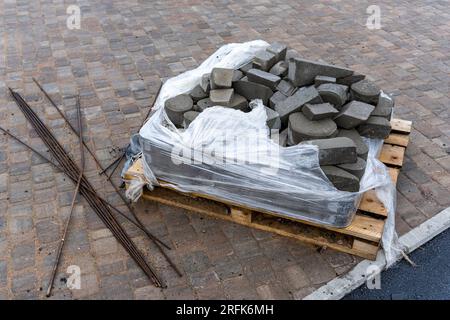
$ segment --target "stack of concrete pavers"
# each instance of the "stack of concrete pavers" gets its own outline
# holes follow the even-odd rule
[[[210,74],[204,74],[199,84],[190,93],[177,96],[167,100],[165,104],[165,110],[170,120],[179,128],[186,128],[202,111],[212,106],[219,106],[249,112],[249,102],[254,99],[261,99],[266,107],[267,115],[267,124],[270,129],[280,130],[280,145],[287,146],[299,144],[313,144],[319,147],[319,162],[325,174],[338,189],[353,192],[359,190],[359,182],[365,171],[368,149],[361,136],[380,139],[386,138],[390,132],[390,119],[394,105],[393,99],[382,92],[378,86],[361,75],[348,68],[303,59],[296,51],[278,43],[274,43],[268,48],[257,53],[254,59],[236,70],[215,67]]]

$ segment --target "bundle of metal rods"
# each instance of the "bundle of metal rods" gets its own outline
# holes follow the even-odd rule
[[[99,217],[110,230],[114,236],[129,254],[155,286],[160,287],[163,285],[153,268],[149,265],[142,254],[117,220],[113,215],[109,206],[104,203],[96,193],[94,189],[83,174],[81,180],[80,192]],[[70,178],[76,180],[80,175],[81,171],[80,169],[46,126],[37,115],[19,94],[9,89],[12,96],[28,121],[30,122],[39,136],[48,148],[51,154]]]
[[[125,151],[123,151],[122,156],[118,160],[115,167],[107,177],[107,179],[115,191],[117,193],[133,216],[134,220],[132,220],[122,213],[115,208],[111,206],[109,206],[134,224],[145,233],[148,238],[155,244],[160,253],[161,253],[178,276],[182,277],[182,273],[180,271],[163,249],[163,247],[170,250],[170,247],[154,236],[148,231],[135,213],[129,202],[119,190],[118,188],[111,178],[113,174],[120,162],[125,156]],[[35,78],[32,79],[48,100],[50,103],[56,110],[75,134],[79,134],[73,126],[68,120],[62,111]],[[103,173],[108,169],[103,169],[102,165],[96,157],[94,151],[93,153],[87,145],[83,140],[83,144],[87,150],[91,155],[98,166]],[[148,111],[147,115],[144,119],[142,123],[147,119],[155,102],[155,99]],[[158,97],[160,91],[162,87],[162,83],[161,83],[155,97]]]

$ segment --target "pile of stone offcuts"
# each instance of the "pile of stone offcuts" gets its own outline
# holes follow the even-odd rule
[[[188,94],[179,95],[165,101],[165,111],[172,122],[179,128],[186,128],[202,111],[212,106],[221,106],[249,112],[249,101],[260,98],[266,107],[268,128],[280,130],[280,145],[289,146],[300,144],[313,144],[319,146],[319,160],[322,170],[337,189],[346,191],[355,192],[359,190],[359,182],[365,171],[368,149],[361,136],[380,139],[386,138],[391,131],[390,119],[394,105],[393,99],[386,95],[371,81],[347,68],[302,59],[296,51],[278,43],[274,43],[265,50],[257,53],[252,61],[237,70],[220,68],[213,69],[211,73],[203,75],[200,83]]]

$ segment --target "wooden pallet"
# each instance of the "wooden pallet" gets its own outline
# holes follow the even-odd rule
[[[142,198],[148,200],[152,200],[163,204],[181,208],[216,218],[241,224],[250,227],[271,232],[296,239],[310,244],[333,249],[369,259],[375,259],[379,248],[387,214],[387,210],[378,199],[374,190],[367,191],[363,196],[358,210],[350,226],[343,228],[336,228],[317,225],[306,221],[285,218],[276,213],[247,207],[225,200],[202,194],[190,193],[181,193],[173,189],[170,185],[160,181],[162,187],[157,187],[152,191],[145,189]],[[390,135],[385,141],[379,159],[388,166],[392,180],[395,186],[399,172],[402,165],[406,148],[408,144],[412,125],[410,121],[395,119],[391,120],[392,130]],[[137,176],[143,177],[142,164],[138,159],[125,175],[125,179],[131,179]]]

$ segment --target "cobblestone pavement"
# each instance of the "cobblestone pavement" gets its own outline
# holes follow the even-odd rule
[[[43,144],[6,93],[8,86],[20,91],[66,147],[79,159],[77,140],[32,82],[31,77],[36,77],[75,122],[75,94],[80,93],[86,129],[86,140],[96,151],[98,157],[105,165],[115,157],[116,148],[125,146],[131,133],[136,132],[160,81],[195,67],[223,44],[258,39],[286,42],[306,57],[348,66],[376,81],[383,89],[396,95],[398,117],[414,121],[414,130],[398,185],[397,229],[402,234],[450,205],[450,138],[449,51],[450,25],[448,1],[376,1],[381,9],[381,30],[370,30],[365,27],[369,2],[344,0],[325,1],[273,0],[229,1],[172,0],[154,1],[73,1],[81,7],[81,30],[68,30],[66,8],[72,1],[50,1],[0,0],[0,123],[43,151]],[[202,217],[159,205],[139,203],[136,209],[150,230],[172,244],[174,248],[170,254],[183,270],[185,277],[177,278],[140,232],[124,224],[169,284],[166,290],[153,288],[84,201],[77,203],[54,293],[54,299],[87,298],[123,299],[230,298],[300,298],[357,263],[358,259],[328,250],[320,253],[314,248],[289,239]],[[67,216],[74,187],[68,179],[19,145],[0,135],[0,298],[43,298],[62,224]],[[87,174],[91,182],[112,202],[120,204],[120,199],[98,174],[93,160],[89,157]],[[82,273],[81,290],[69,290],[65,283],[67,265],[79,265]]]

